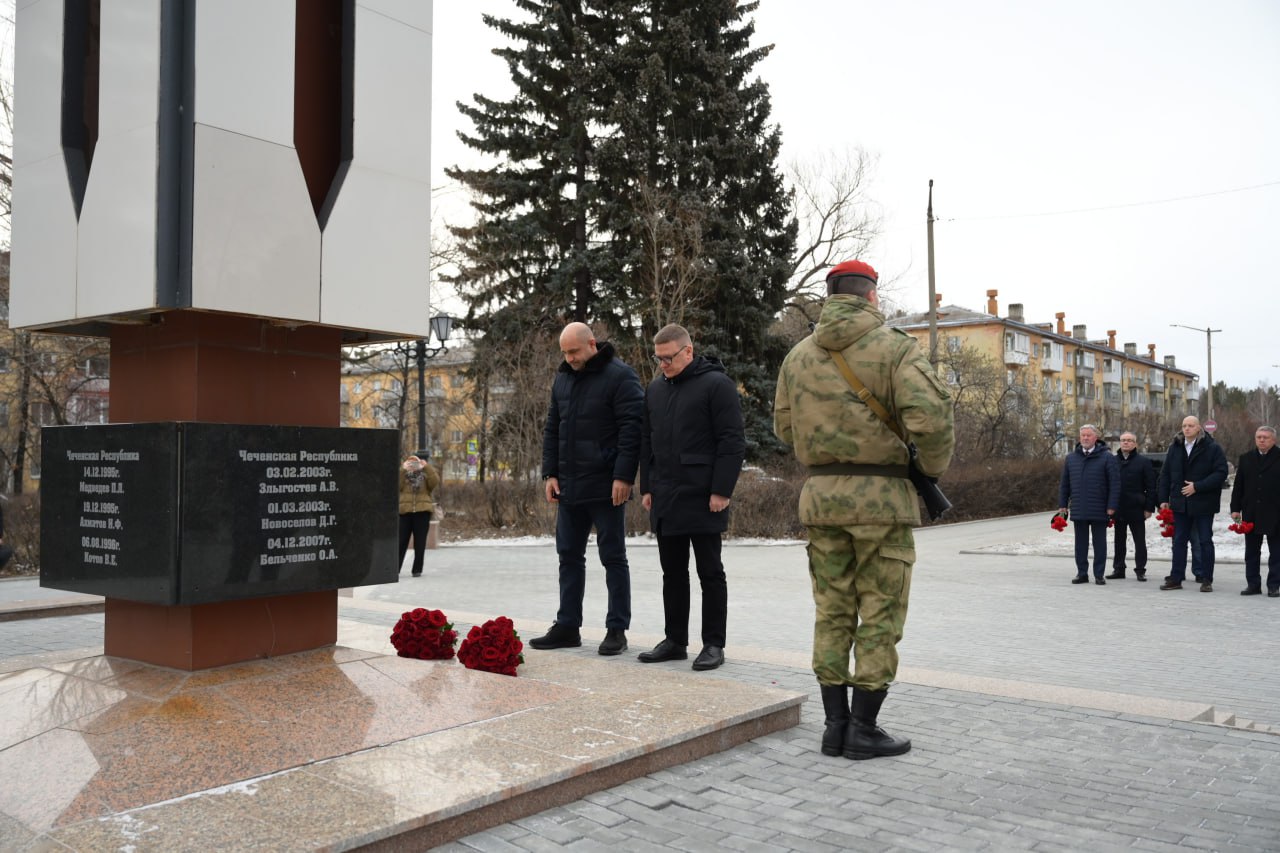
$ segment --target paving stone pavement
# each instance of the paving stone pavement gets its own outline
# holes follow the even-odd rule
[[[914,749],[903,757],[856,762],[817,753],[823,715],[807,660],[812,618],[803,546],[726,546],[731,605],[727,664],[714,676],[814,692],[798,727],[456,841],[448,851],[697,850],[1189,850],[1280,851],[1280,735],[1172,718],[1167,703],[1211,704],[1223,720],[1228,714],[1280,727],[1280,599],[1241,598],[1242,567],[1220,565],[1214,593],[1158,591],[1159,582],[1111,581],[1104,587],[1068,584],[1075,567],[1059,557],[962,554],[1005,537],[1019,541],[1048,523],[1046,514],[921,530],[900,676],[880,717],[885,728],[913,739]],[[511,615],[523,629],[551,623],[556,603],[555,554],[549,543],[514,547],[445,547],[429,553],[425,578],[358,590],[342,604],[342,618],[391,626],[400,606],[429,606],[460,614]],[[88,615],[0,623],[0,664],[101,644],[102,616]],[[630,548],[633,577],[631,656],[661,637],[663,621],[656,547],[639,543]],[[603,572],[590,569],[586,612],[603,622]],[[584,626],[584,647],[559,653],[592,655],[603,626]],[[1057,702],[1026,698],[1045,687],[1057,689]],[[1152,563],[1149,574],[1158,581],[1168,567]],[[1115,708],[1108,705],[1100,690],[1121,698]],[[698,627],[696,585],[691,634]]]

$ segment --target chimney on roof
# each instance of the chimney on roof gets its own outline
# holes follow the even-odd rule
[[[1148,345],[1148,353],[1147,358],[1152,361],[1156,361],[1156,346],[1153,342]]]
[[[1164,358],[1164,363],[1166,367],[1176,369],[1176,363],[1174,355],[1166,355]]]
[[[1057,312],[1055,315],[1057,322],[1056,331],[1058,335],[1066,335],[1064,319],[1066,315],[1064,312]]]
[[[996,298],[998,295],[998,290],[994,289],[990,289],[986,291],[988,299],[987,308],[987,313],[998,317],[998,304]]]
[[[1020,303],[1011,303],[1009,306],[1009,314],[1008,319],[1021,323],[1025,322],[1024,317],[1024,305]]]
[[[1072,337],[1078,340],[1087,341],[1087,325],[1083,324],[1073,325]]]
[[[1126,356],[1135,357],[1137,356],[1137,346],[1135,342],[1124,343],[1124,351]]]
[[[940,307],[942,300],[942,293],[935,293],[935,299],[936,305]]]
[[[1107,344],[1110,349],[1116,349],[1116,340],[1117,330],[1107,330]]]

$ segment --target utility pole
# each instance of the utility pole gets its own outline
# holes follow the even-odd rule
[[[1173,327],[1184,328],[1206,334],[1207,356],[1207,377],[1208,387],[1207,410],[1209,419],[1213,419],[1215,414],[1214,401],[1214,390],[1212,368],[1212,346],[1211,337],[1214,332],[1221,332],[1221,329],[1201,328],[1193,327],[1181,324],[1169,324]]]
[[[934,252],[932,196],[933,180],[929,179],[929,186],[927,216],[928,297],[929,335],[929,360],[935,367],[938,363],[937,344],[937,300],[936,296]]]

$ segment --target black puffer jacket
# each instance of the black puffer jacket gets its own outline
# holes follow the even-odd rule
[[[671,380],[661,374],[652,381],[646,393],[640,462],[640,493],[653,495],[650,513],[651,529],[664,535],[716,533],[727,529],[728,511],[712,512],[708,506],[712,494],[731,498],[745,455],[744,425],[737,388],[717,359],[698,356]]]
[[[616,358],[612,344],[606,342],[598,344],[597,352],[580,371],[574,371],[566,362],[561,364],[553,383],[549,408],[544,428],[542,473],[544,477],[558,477],[561,503],[581,503],[611,499],[614,479],[634,484],[638,465],[644,393],[635,370]]]
[[[1168,503],[1174,511],[1195,515],[1212,515],[1220,511],[1221,493],[1228,475],[1228,466],[1223,449],[1206,433],[1201,433],[1188,456],[1184,436],[1177,436],[1168,450],[1160,474],[1158,488],[1159,503]],[[1195,494],[1185,498],[1181,492],[1186,481],[1194,482]]]

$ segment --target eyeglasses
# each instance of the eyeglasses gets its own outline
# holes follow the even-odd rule
[[[669,356],[664,356],[656,355],[651,356],[652,360],[657,364],[665,366],[671,365],[676,357],[680,355],[684,351],[686,347],[681,347],[677,352]]]
[[[1136,439],[1132,438],[1121,438],[1120,440],[1122,443],[1127,442],[1132,443],[1136,443]]]

